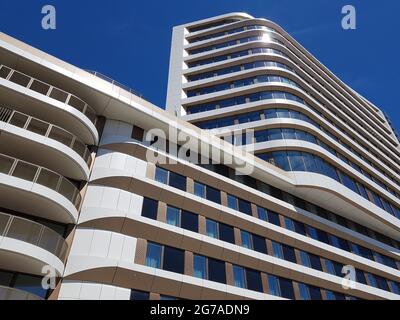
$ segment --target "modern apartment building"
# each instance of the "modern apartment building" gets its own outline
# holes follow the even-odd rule
[[[234,13],[192,23],[174,28],[167,111],[153,105],[128,88],[100,74],[81,70],[0,32],[0,299],[152,299],[350,299],[400,299],[400,259],[399,142],[382,112],[341,82],[277,25],[264,19],[255,19],[246,14]],[[235,136],[234,145],[217,136],[226,134],[219,128],[254,129],[252,140]],[[356,285],[350,289],[343,286],[343,266],[354,266]],[[52,284],[42,271],[56,275],[55,285],[46,290],[41,284]],[[184,149],[186,139],[176,140],[177,135],[196,142]],[[252,170],[245,175],[237,174],[250,163]]]

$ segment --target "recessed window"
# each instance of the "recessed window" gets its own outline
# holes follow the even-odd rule
[[[169,179],[169,185],[172,187],[179,189],[183,191],[186,191],[186,177],[183,176],[179,174],[172,172],[170,172]]]
[[[164,247],[163,262],[163,269],[169,271],[178,273],[183,274],[184,272],[184,251],[179,249],[174,248],[167,246]]]
[[[235,196],[228,194],[227,197],[228,207],[234,210],[238,210],[237,198]]]
[[[259,271],[254,270],[246,268],[245,271],[246,277],[247,289],[259,292],[263,292],[262,282],[261,279],[261,275]]]
[[[219,223],[219,238],[220,240],[234,244],[235,244],[234,231],[233,227],[230,226],[222,223]]]
[[[273,275],[268,275],[268,282],[269,290],[269,294],[277,296],[281,296],[281,294],[279,284],[278,277],[277,277]]]
[[[190,212],[188,211],[182,210],[181,217],[181,227],[184,229],[189,230],[194,232],[198,232],[198,215]]]
[[[193,276],[202,279],[206,279],[207,277],[206,268],[206,264],[207,260],[206,257],[198,255],[195,254],[193,257]]]
[[[265,238],[262,237],[254,234],[252,234],[252,238],[253,248],[255,251],[265,254],[267,254],[267,250]]]
[[[202,198],[205,198],[206,193],[205,192],[205,185],[204,185],[200,183],[195,181],[194,184],[194,193],[197,197],[198,196]]]
[[[156,181],[164,184],[168,184],[168,171],[162,168],[158,167],[156,167],[155,178]]]
[[[218,239],[219,238],[218,233],[218,223],[215,221],[210,219],[206,219],[206,232],[207,236]]]
[[[158,202],[155,200],[147,198],[144,198],[143,201],[142,211],[141,215],[148,218],[155,220],[157,220]]]
[[[303,300],[309,300],[311,299],[311,295],[310,294],[308,285],[307,285],[303,283],[299,283],[298,285],[299,287],[300,299]]]
[[[241,288],[245,288],[246,287],[245,282],[245,272],[244,268],[239,266],[233,265],[233,282],[234,286]]]
[[[295,298],[294,295],[293,285],[291,280],[284,278],[279,278],[279,284],[282,297],[289,299],[293,299]]]
[[[145,265],[147,266],[155,268],[161,268],[161,260],[162,250],[162,246],[148,241],[147,246],[146,256]]]
[[[206,186],[206,196],[207,200],[209,200],[218,204],[221,204],[221,194],[220,190],[218,190],[212,187],[208,186]]]
[[[249,249],[252,249],[251,236],[248,232],[242,230],[241,233],[241,237],[242,247]]]
[[[239,211],[248,215],[252,215],[251,205],[250,202],[247,201],[242,199],[238,199],[238,203]]]
[[[166,223],[172,225],[176,226],[180,226],[180,209],[173,207],[169,206],[167,207],[166,218]]]
[[[147,292],[136,290],[131,290],[130,299],[131,300],[149,300],[150,296],[151,295]]]
[[[222,261],[210,258],[208,258],[208,280],[226,284],[226,276],[225,263]]]

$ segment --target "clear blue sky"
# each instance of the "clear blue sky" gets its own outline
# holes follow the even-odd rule
[[[51,0],[43,1],[33,0],[0,0],[0,30],[23,41],[82,68],[96,70],[105,74],[141,92],[145,98],[159,106],[164,108],[167,83],[171,32],[172,26],[233,11],[244,11],[258,17],[263,17],[275,21],[290,33],[308,50],[345,82],[388,113],[396,127],[400,130],[400,117],[399,100],[396,96],[400,94],[400,64],[399,60],[400,44],[400,2],[393,0],[258,0],[148,0],[144,1],[128,0],[101,1]],[[53,31],[44,31],[41,27],[41,7],[46,4],[53,4],[57,10],[57,29]],[[341,8],[347,4],[353,4],[357,10],[357,31],[344,31],[341,27]]]

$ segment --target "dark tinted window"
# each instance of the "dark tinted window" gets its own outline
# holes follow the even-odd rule
[[[254,270],[248,269],[246,269],[246,275],[247,285],[247,289],[257,291],[259,292],[263,292],[261,277],[260,272]]]
[[[363,284],[367,284],[367,283],[364,272],[360,270],[356,270],[356,281]]]
[[[130,300],[149,300],[149,293],[147,292],[140,291],[136,290],[131,290]]]
[[[178,189],[183,190],[181,191],[186,191],[186,177],[183,176],[179,174],[173,173],[175,172],[170,172],[169,181],[169,185]]]
[[[267,251],[266,242],[264,238],[260,236],[256,235],[253,234],[252,237],[254,250],[259,252],[262,253],[267,254]]]
[[[225,263],[222,261],[209,258],[208,259],[208,280],[226,284],[226,280]]]
[[[252,215],[251,205],[250,202],[246,201],[247,200],[238,199],[239,209],[240,212],[250,215]]]
[[[311,299],[312,300],[322,300],[321,292],[320,288],[315,287],[313,286],[309,286],[309,291]]]
[[[186,211],[183,210],[181,216],[181,227],[184,229],[196,232],[198,232],[198,215],[195,214],[190,212]]]
[[[273,224],[277,226],[281,226],[280,225],[279,215],[277,213],[270,211],[268,211],[268,222]]]
[[[234,235],[234,231],[233,227],[227,225],[222,223],[219,223],[219,236],[220,240],[228,242],[234,244],[235,242]]]
[[[220,191],[216,189],[209,186],[206,186],[206,197],[207,199],[216,203],[221,204],[221,200]]]
[[[294,294],[292,281],[288,279],[283,278],[279,278],[280,289],[282,297],[289,299],[294,299]]]
[[[157,220],[158,202],[152,199],[146,198],[144,198],[143,203],[142,212],[142,216],[155,220]]]
[[[312,268],[317,270],[322,271],[322,267],[320,259],[318,256],[311,254],[309,254],[310,261],[311,265]]]
[[[293,247],[288,246],[286,245],[282,245],[283,255],[284,255],[284,259],[291,262],[296,263],[296,259],[295,254]]]
[[[164,250],[163,269],[166,270],[182,274],[184,273],[184,251],[182,250],[166,246],[165,245]]]

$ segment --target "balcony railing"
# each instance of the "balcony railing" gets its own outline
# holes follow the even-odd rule
[[[88,117],[93,124],[96,125],[97,119],[96,113],[92,107],[76,96],[41,81],[20,72],[3,65],[0,65],[0,77],[39,93],[59,101],[68,105],[74,108],[82,113],[87,117]]]
[[[18,127],[41,135],[57,141],[65,145],[73,150],[81,156],[85,161],[89,167],[92,161],[91,153],[84,143],[78,138],[67,131],[59,127],[30,116],[5,107],[0,107],[0,121],[5,122]]]
[[[13,288],[10,287],[0,286],[0,300],[44,300],[38,296],[35,295],[28,292]]]
[[[64,238],[60,236],[57,232],[45,226],[33,221],[23,218],[7,214],[0,212],[0,236],[2,236],[30,243],[47,251],[58,257],[61,261],[65,261],[68,246]]]
[[[102,79],[108,82],[125,90],[141,98],[143,98],[143,95],[135,90],[129,87],[118,82],[111,78],[96,71],[89,70],[85,70],[85,71]]]
[[[12,176],[45,186],[57,192],[69,200],[78,209],[81,202],[81,196],[79,190],[68,180],[62,176],[54,172],[42,167],[14,158],[1,154],[0,155],[0,173]]]

